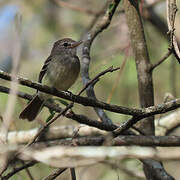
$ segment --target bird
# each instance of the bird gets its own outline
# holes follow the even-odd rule
[[[39,74],[38,81],[38,82],[56,89],[59,90],[63,91],[67,91],[75,82],[79,74],[80,70],[80,63],[79,59],[77,55],[77,47],[83,42],[81,41],[75,41],[70,38],[65,38],[55,42],[49,56],[44,63],[44,64]],[[33,121],[37,116],[42,108],[45,101],[51,97],[51,96],[45,93],[38,91],[34,97],[24,109],[20,114],[19,117],[21,119],[26,119],[29,121]]]

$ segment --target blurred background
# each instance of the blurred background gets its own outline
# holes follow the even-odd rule
[[[28,0],[0,0],[0,69],[7,72],[11,72],[13,65],[14,56],[20,55],[17,64],[17,75],[37,82],[40,70],[44,62],[49,55],[54,42],[61,38],[68,37],[77,40],[82,39],[91,28],[94,23],[98,23],[104,11],[103,7],[106,5],[106,1],[98,0],[69,0],[65,1],[59,0],[38,0],[34,1]],[[114,67],[121,66],[121,70],[104,76],[101,79],[95,86],[95,92],[98,99],[110,103],[130,107],[139,107],[137,77],[135,64],[133,54],[130,45],[130,40],[128,34],[128,29],[123,11],[123,2],[121,2],[108,29],[99,35],[94,42],[91,51],[90,77],[92,78],[97,74],[106,68],[113,65]],[[140,8],[143,20],[150,58],[152,63],[156,63],[162,57],[167,53],[169,44],[167,39],[166,10],[166,5],[164,0],[148,1],[140,4]],[[166,93],[170,93],[174,97],[180,97],[180,86],[179,79],[180,75],[179,64],[172,55],[166,61],[155,69],[153,73],[155,98],[155,104],[161,103],[167,99]],[[84,167],[77,170],[79,179],[86,180],[92,179],[92,172],[93,178],[98,180],[115,179],[130,180],[139,179],[129,175],[122,169],[117,169],[115,166],[99,164],[89,167]],[[14,120],[10,128],[12,130],[21,130],[28,129],[39,126],[38,122],[29,123],[18,119],[19,114],[28,101],[18,98],[13,115]],[[30,169],[35,178],[39,179],[48,175],[54,168],[39,164]],[[73,110],[77,113],[84,114],[93,119],[97,119],[95,112],[90,108],[76,104]],[[123,166],[132,169],[136,168],[137,172],[142,173],[141,163],[137,160],[128,160],[121,162]],[[106,112],[113,122],[119,124],[128,119],[128,116],[118,115],[114,113]],[[3,116],[9,96],[0,92],[0,115]],[[170,163],[166,163],[166,168],[169,173],[176,177],[180,176],[174,168],[175,162]],[[83,87],[80,77],[70,90],[76,94]],[[180,14],[178,11],[175,25],[177,38],[180,40]],[[76,122],[67,119],[63,117],[53,125],[66,124],[77,124]],[[49,115],[48,109],[44,108],[38,118],[39,121],[46,119]],[[21,86],[20,85],[18,90],[32,94],[35,93],[35,90]],[[12,178],[16,179],[24,179],[26,174],[22,172]],[[60,179],[69,179],[69,173],[68,171],[62,175]],[[0,79],[0,84],[9,87],[9,82]],[[114,162],[118,165],[119,162]],[[78,52],[80,53],[81,47]]]

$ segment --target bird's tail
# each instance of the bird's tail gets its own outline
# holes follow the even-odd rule
[[[38,95],[36,95],[25,108],[21,113],[20,112],[19,118],[23,119],[27,119],[29,121],[33,121],[36,117],[41,109],[42,106],[44,101],[40,99]]]

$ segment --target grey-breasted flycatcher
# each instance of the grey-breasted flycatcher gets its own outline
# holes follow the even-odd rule
[[[50,54],[50,55],[45,62],[41,70],[39,75],[38,82],[42,83],[44,85],[50,86],[57,89],[58,90],[63,90],[63,91],[67,90],[73,85],[77,78],[79,74],[80,68],[80,64],[79,59],[76,54],[76,47],[80,45],[83,41],[75,41],[69,38],[65,38],[55,42]],[[29,121],[33,121],[36,117],[40,111],[43,105],[43,104],[49,97],[50,96],[45,93],[41,92],[37,92],[36,96],[35,96],[20,114],[19,117],[22,119],[28,119]]]

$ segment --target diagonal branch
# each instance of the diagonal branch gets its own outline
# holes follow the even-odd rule
[[[162,63],[172,54],[172,50],[170,48],[167,53],[156,63],[152,65],[151,64],[150,71],[151,72]]]
[[[155,112],[159,112],[163,113],[163,109],[165,109],[169,106],[170,109],[172,104],[175,105],[176,103],[176,101],[175,103],[173,99],[172,101],[170,101],[161,106],[162,105],[157,106],[153,106],[148,108],[144,108],[144,109],[147,113],[149,108],[149,113],[142,114],[142,117],[141,115],[139,116],[135,116],[133,117],[129,120],[123,123],[119,128],[114,131],[115,134],[117,135],[122,133],[130,128],[139,121],[144,118],[149,117],[150,117],[150,113],[152,117],[154,114],[155,116],[154,112],[157,111]],[[179,102],[177,102],[177,106],[179,106],[178,104],[180,103],[180,99],[178,100]],[[150,121],[153,119],[147,119]],[[156,107],[155,109],[153,108]]]
[[[10,178],[17,173],[29,167],[33,166],[39,162],[34,161],[30,161],[30,162],[21,166],[17,168],[15,168],[10,172],[6,175],[1,177],[1,180],[6,180]]]
[[[168,32],[170,35],[170,48],[174,54],[179,63],[180,63],[180,53],[177,41],[175,34],[175,26],[174,28],[176,13],[177,13],[177,9],[176,0],[167,0],[167,20],[168,28],[169,32]]]
[[[82,68],[81,73],[83,84],[87,84],[87,83],[90,79],[89,75],[90,57],[90,52],[91,46],[94,40],[97,36],[99,34],[107,28],[110,24],[113,16],[117,8],[120,1],[121,0],[110,0],[108,8],[105,14],[101,19],[99,24],[98,24],[93,28],[90,31],[86,36],[84,39],[84,41],[82,49]],[[112,121],[103,110],[98,107],[94,107],[94,109],[96,113],[101,120],[102,121],[107,123],[112,124]],[[92,99],[96,100],[96,96],[95,94],[93,85],[91,85],[86,91],[87,96],[91,98]]]
[[[41,180],[53,180],[57,178],[55,177],[57,177],[63,173],[67,168],[58,168],[58,169],[46,177]]]

